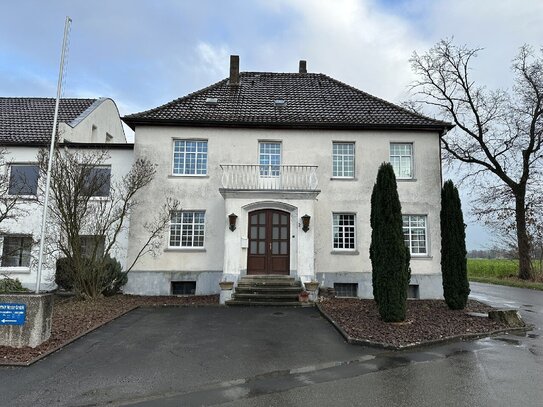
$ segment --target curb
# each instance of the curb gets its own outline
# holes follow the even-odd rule
[[[472,340],[504,333],[517,333],[526,332],[531,330],[535,327],[532,325],[528,325],[518,328],[513,328],[501,329],[483,333],[478,333],[462,334],[435,339],[422,342],[415,342],[404,345],[394,345],[387,343],[371,341],[352,337],[344,331],[342,327],[323,310],[320,304],[316,304],[317,308],[323,317],[329,321],[342,336],[343,336],[347,343],[354,345],[358,345],[374,347],[389,350],[397,350],[395,351],[405,350],[434,345],[461,340]]]

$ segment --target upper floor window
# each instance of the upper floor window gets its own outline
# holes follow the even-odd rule
[[[348,178],[354,178],[354,143],[345,143],[333,142],[333,177]]]
[[[395,174],[398,179],[413,179],[413,143],[390,143],[390,161],[393,167]]]
[[[281,159],[281,143],[277,142],[259,142],[259,156],[260,172],[260,176],[267,177],[278,177],[280,173]]]
[[[169,247],[204,247],[205,218],[205,211],[171,211]]]
[[[95,197],[108,197],[110,192],[111,182],[111,166],[97,166],[95,167],[83,168],[84,186],[83,185],[85,195]]]
[[[333,248],[339,250],[355,250],[356,246],[356,229],[355,214],[343,213],[333,213]]]
[[[207,175],[207,162],[208,146],[207,141],[199,140],[174,140],[173,153],[173,175]]]
[[[420,255],[428,255],[427,240],[427,219],[426,215],[403,215],[403,227],[404,239],[406,246],[410,248],[410,253],[415,256]]]
[[[3,241],[1,263],[1,267],[29,267],[30,265],[31,250],[32,244],[32,237],[28,236],[21,236],[5,235]]]
[[[39,172],[38,166],[34,164],[10,164],[9,195],[22,195],[33,196],[37,195]]]

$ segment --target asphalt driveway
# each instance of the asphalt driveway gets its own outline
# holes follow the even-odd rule
[[[109,402],[119,403],[146,397],[161,397],[170,393],[190,391],[203,385],[280,372],[297,368],[352,360],[377,351],[348,345],[327,321],[314,308],[243,308],[203,307],[199,308],[149,308],[136,310],[73,343],[62,350],[27,368],[0,368],[0,405],[11,406],[93,405]]]

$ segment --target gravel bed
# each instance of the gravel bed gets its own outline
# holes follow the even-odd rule
[[[406,321],[398,323],[387,323],[382,321],[379,315],[377,307],[373,300],[368,300],[349,298],[324,298],[319,304],[321,308],[343,331],[353,339],[383,344],[389,347],[401,347],[440,340],[448,337],[465,336],[489,333],[494,331],[509,328],[505,324],[481,317],[467,315],[468,312],[486,313],[494,308],[470,299],[465,310],[450,310],[443,300],[408,300]]]
[[[170,296],[146,296],[116,295],[111,297],[106,297],[92,301],[83,301],[72,298],[55,297],[53,312],[52,331],[50,339],[35,348],[26,347],[22,348],[13,348],[5,346],[0,346],[0,364],[27,363],[64,345],[76,338],[114,319],[123,314],[140,306],[188,306],[215,305],[219,303],[219,295],[182,297]]]

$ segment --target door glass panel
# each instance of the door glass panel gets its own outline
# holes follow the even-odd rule
[[[257,219],[258,219],[257,215],[251,215],[251,225],[256,225],[257,223]]]
[[[257,237],[257,227],[255,226],[251,226],[251,230],[250,235],[252,239],[256,239]]]
[[[259,224],[265,224],[265,213],[260,213],[259,216]]]
[[[257,254],[257,242],[255,241],[251,241],[250,244],[250,254]]]
[[[275,225],[279,224],[279,214],[275,213],[273,213],[273,224]]]
[[[266,228],[262,226],[260,227],[259,228],[259,234],[258,238],[262,240],[265,239],[265,232]]]
[[[258,254],[265,254],[265,242],[261,242],[263,241],[259,242],[259,247]]]
[[[281,228],[281,237],[279,238],[283,239],[287,239],[288,237],[288,233],[287,235],[288,229],[288,228],[284,226],[282,227]]]
[[[281,254],[287,254],[287,242],[281,242],[281,247],[280,245],[281,250]]]
[[[288,219],[287,215],[281,215],[281,223],[282,225],[286,225],[287,223],[287,217]]]
[[[272,232],[272,239],[275,239],[273,240],[279,239],[279,227],[273,227]]]
[[[276,255],[279,254],[279,242],[273,242],[272,245],[272,254]]]

